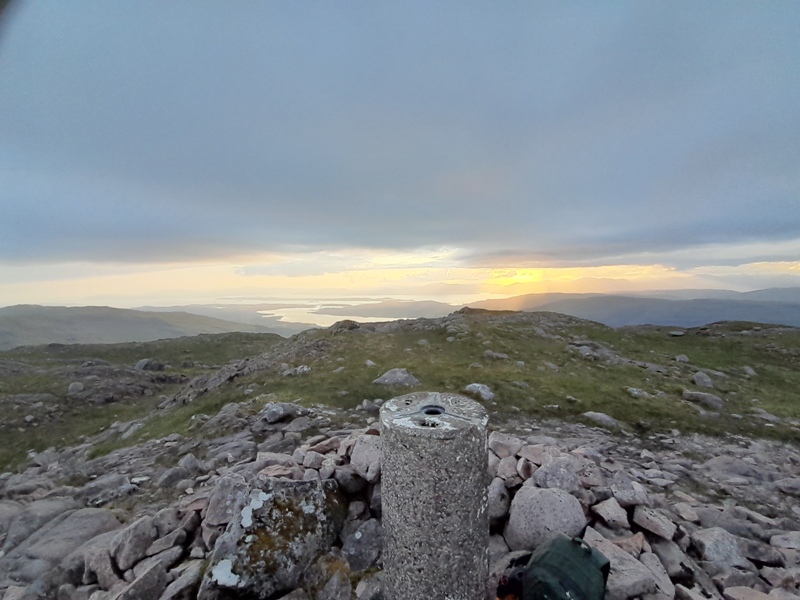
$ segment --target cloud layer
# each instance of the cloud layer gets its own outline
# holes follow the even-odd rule
[[[654,263],[683,268],[793,259],[800,255],[800,4],[731,2],[724,10],[703,3],[505,3],[502,8],[479,3],[254,3],[198,5],[187,0],[167,3],[28,2],[9,11],[0,43],[0,259],[8,264],[72,261],[146,263],[225,259],[252,254],[305,253],[310,257],[350,248],[408,253],[420,248],[458,248],[455,265],[519,267]],[[327,265],[297,258],[301,273],[324,272]]]

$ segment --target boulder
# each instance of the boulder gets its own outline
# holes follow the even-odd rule
[[[509,518],[504,530],[504,537],[511,550],[531,550],[557,533],[561,533],[571,536],[576,536],[582,531],[586,523],[580,503],[575,497],[560,489],[543,489],[525,484],[517,493],[511,503]]]
[[[691,540],[702,560],[714,563],[719,570],[729,569],[733,567],[741,567],[748,570],[754,570],[754,566],[741,554],[736,537],[723,529],[718,527],[714,527],[697,531],[691,534]]]
[[[370,435],[362,435],[357,440],[353,448],[351,456],[351,466],[357,474],[370,483],[376,482],[380,478],[381,468],[381,440],[380,436]]]
[[[149,516],[144,516],[133,522],[115,536],[111,544],[110,553],[120,571],[125,571],[129,569],[146,556],[147,550],[159,534],[153,522],[153,518]]]
[[[582,416],[591,421],[607,428],[612,428],[616,429],[620,428],[620,422],[605,413],[590,411],[583,413]]]
[[[293,590],[299,583],[304,572],[320,556],[327,552],[339,534],[347,511],[346,503],[333,480],[295,481],[281,479],[267,479],[263,484],[250,490],[240,514],[231,520],[222,536],[218,540],[202,583],[198,600],[232,597],[270,597]]]
[[[576,493],[583,489],[582,485],[574,469],[572,461],[569,457],[557,457],[545,462],[537,469],[532,478],[536,485],[542,488],[556,488],[564,490],[570,493]]]

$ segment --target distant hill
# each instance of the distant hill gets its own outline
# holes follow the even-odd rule
[[[151,312],[105,307],[56,307],[32,305],[17,305],[0,309],[0,350],[7,350],[18,346],[54,343],[76,344],[139,342],[209,333],[243,332],[260,333],[274,332],[271,328],[250,324],[240,323],[184,312]]]
[[[800,288],[781,288],[744,293],[714,291],[714,298],[673,299],[649,296],[659,293],[655,292],[639,295],[574,294],[534,294],[474,303],[470,307],[497,310],[548,311],[566,314],[598,322],[613,327],[646,324],[682,327],[695,327],[718,321],[744,321],[796,326],[800,326]],[[664,292],[678,298],[688,291]]]

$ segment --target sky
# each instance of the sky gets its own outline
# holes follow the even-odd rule
[[[0,24],[0,304],[106,304],[123,307],[279,298],[389,297],[461,301],[538,292],[592,292],[684,288],[755,289],[800,284],[800,2],[593,1],[276,2],[74,0],[65,2],[31,0],[10,5]]]

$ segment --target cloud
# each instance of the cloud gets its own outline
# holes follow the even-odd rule
[[[11,14],[0,56],[0,261],[19,264],[70,261],[145,263],[210,260],[239,261],[242,275],[299,277],[373,268],[370,256],[408,256],[398,267],[497,266],[584,266],[641,262],[680,267],[788,259],[797,250],[800,228],[800,11],[794,6],[735,5],[722,13],[712,7],[630,3],[574,6],[511,4],[498,11],[473,3],[381,5],[333,8],[320,3],[302,7],[272,3],[197,10],[189,2],[147,3],[137,7],[77,2],[64,6],[30,1]],[[432,259],[426,248],[458,248],[446,258]],[[279,261],[249,264],[247,255],[283,256]]]

